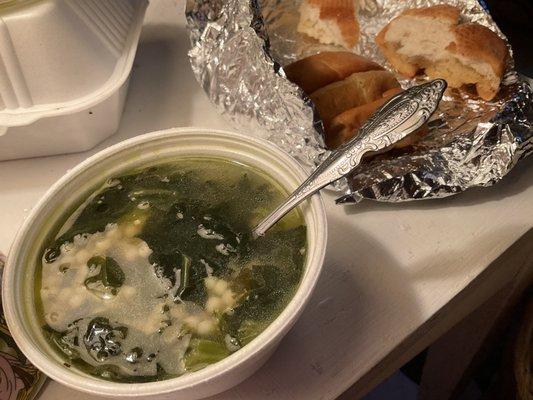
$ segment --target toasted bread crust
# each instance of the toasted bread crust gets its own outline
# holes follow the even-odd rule
[[[387,71],[367,71],[353,74],[341,81],[330,84],[312,93],[310,97],[314,104],[324,124],[327,130],[330,123],[334,117],[351,108],[359,106],[379,99],[383,93],[390,89],[399,87],[400,86],[394,75]]]
[[[331,83],[342,80],[354,73],[375,70],[383,70],[383,67],[363,57],[350,52],[322,52],[305,58],[290,64],[283,68],[289,80],[301,87],[307,95]]]
[[[458,25],[454,31],[456,39],[454,43],[450,46],[448,50],[453,53],[489,64],[495,75],[501,78],[505,69],[505,65],[508,55],[508,49],[504,41],[498,35],[488,28],[479,24],[473,23]],[[479,83],[475,85],[478,93],[483,99],[492,99],[497,93],[499,87],[492,87]],[[481,42],[484,46],[479,46]]]
[[[394,88],[383,93],[382,97],[372,102],[352,108],[340,114],[333,118],[329,127],[326,133],[325,141],[328,148],[336,148],[338,147],[356,135],[361,127],[366,121],[371,116],[384,104],[393,96],[402,91],[402,88]]]
[[[375,112],[395,95],[403,91],[399,88],[394,88],[383,93],[382,98],[358,107],[353,108],[344,112],[333,119],[329,128],[326,132],[326,146],[333,149],[338,147],[349,140],[353,137],[358,135],[360,129],[364,124]],[[392,148],[397,149],[401,149],[412,146],[426,135],[428,131],[427,126],[425,125],[415,131],[394,144],[389,148],[378,152],[377,154],[385,153]],[[376,153],[364,157],[369,158],[375,157]]]

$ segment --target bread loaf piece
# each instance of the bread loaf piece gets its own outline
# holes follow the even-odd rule
[[[309,94],[328,84],[342,80],[354,73],[375,70],[383,70],[383,67],[363,57],[350,52],[339,51],[337,52],[322,52],[302,59],[290,64],[283,68],[289,80],[296,84]]]
[[[432,78],[445,78],[449,86],[458,88],[468,85],[474,85],[479,96],[487,101],[493,99],[498,92],[508,54],[507,46],[499,36],[486,27],[475,23],[459,24],[460,12],[458,8],[447,5],[440,5],[431,7],[407,10],[403,12],[382,29],[376,38],[376,42],[384,55],[397,71],[410,78],[421,72]]]
[[[300,14],[300,19],[296,30],[318,40],[321,43],[338,45],[348,49],[352,48],[358,43],[360,32],[357,16],[357,5],[356,0],[303,0],[299,8]]]
[[[364,123],[382,106],[395,95],[401,92],[402,88],[393,88],[383,93],[382,97],[372,102],[352,108],[334,117],[331,122],[326,133],[325,139],[327,147],[333,149],[338,147],[349,140],[356,135]]]
[[[395,95],[403,91],[399,87],[388,91],[383,94],[382,98],[375,101],[346,111],[333,119],[326,133],[326,146],[333,149],[338,147],[358,134],[360,129],[374,113]],[[390,147],[396,149],[402,149],[413,145],[426,135],[428,131],[427,126],[425,125],[415,131],[394,144]],[[380,154],[387,152],[391,148],[377,152]]]
[[[400,86],[394,75],[387,71],[375,70],[355,73],[341,81],[330,84],[313,92],[310,96],[327,130],[332,119],[336,116],[349,109],[369,103],[381,98],[383,93],[390,89],[399,88]]]

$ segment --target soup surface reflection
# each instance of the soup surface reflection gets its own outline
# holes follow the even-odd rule
[[[302,215],[297,211],[291,212],[263,237],[254,240],[248,235],[252,228],[285,197],[286,193],[268,177],[250,167],[219,159],[183,158],[134,170],[108,180],[70,215],[66,215],[46,244],[36,282],[36,298],[45,336],[65,360],[66,365],[108,380],[130,382],[145,382],[165,379],[200,369],[224,358],[249,343],[272,322],[292,298],[301,278],[306,252],[306,231]]]

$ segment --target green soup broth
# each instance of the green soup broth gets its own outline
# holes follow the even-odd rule
[[[292,211],[263,237],[253,240],[249,232],[271,210],[285,198],[286,192],[269,177],[251,167],[221,159],[183,158],[140,168],[107,180],[70,215],[64,215],[64,226],[58,226],[46,243],[35,287],[38,311],[45,336],[69,366],[108,380],[128,382],[145,382],[165,379],[200,369],[224,358],[243,347],[263,331],[279,314],[294,295],[303,272],[306,250],[306,228],[300,211]]]

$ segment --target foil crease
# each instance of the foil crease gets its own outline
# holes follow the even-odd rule
[[[211,100],[239,131],[268,139],[275,143],[311,169],[319,165],[330,153],[324,146],[322,125],[310,101],[300,89],[285,78],[283,66],[319,51],[339,49],[332,46],[320,44],[297,31],[299,1],[262,0],[188,0],[186,13],[191,41],[190,60],[194,74]],[[446,197],[476,186],[489,186],[499,181],[524,157],[533,152],[533,98],[530,86],[518,77],[511,57],[508,62],[500,93],[494,101],[487,102],[457,90],[449,90],[429,124],[429,134],[406,152],[393,151],[364,162],[345,179],[339,181],[335,188],[345,193],[336,201],[340,203],[358,202],[363,199],[392,202]],[[360,0],[359,17],[362,37],[354,51],[389,67],[374,43],[375,34],[397,14],[407,8],[435,5],[442,2],[432,0]],[[506,40],[490,16],[476,0],[452,0],[446,2],[461,7],[465,21],[476,22],[488,26]],[[422,82],[422,77],[412,80],[399,80],[403,88]]]

